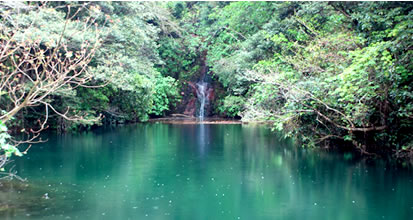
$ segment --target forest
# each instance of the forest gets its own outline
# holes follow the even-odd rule
[[[207,113],[209,117],[234,118],[246,123],[269,123],[274,131],[279,131],[307,148],[343,148],[355,150],[366,156],[386,157],[413,162],[413,61],[413,3],[409,2],[69,2],[0,2],[0,169],[14,155],[30,154],[29,147],[42,141],[41,134],[47,130],[61,133],[87,131],[103,125],[143,122],[152,119],[191,112],[188,106],[196,106],[192,85],[204,77],[212,87]],[[198,114],[192,111],[187,117]]]

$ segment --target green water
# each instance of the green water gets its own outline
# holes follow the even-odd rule
[[[113,129],[104,129],[84,134],[59,136],[51,134],[47,143],[34,146],[28,155],[15,161],[18,174],[28,179],[28,185],[20,186],[16,183],[11,183],[10,190],[0,192],[0,203],[9,205],[8,211],[2,211],[1,219],[203,219],[207,220],[220,219],[346,219],[413,219],[413,171],[387,168],[383,165],[345,159],[344,155],[296,148],[286,141],[280,141],[276,135],[263,126],[242,125],[236,124],[228,125],[139,124]]]

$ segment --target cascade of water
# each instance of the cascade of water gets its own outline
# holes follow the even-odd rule
[[[199,115],[199,119],[202,121],[205,115],[205,105],[208,101],[207,91],[208,85],[206,82],[202,81],[198,83],[197,84],[197,96],[200,103]]]

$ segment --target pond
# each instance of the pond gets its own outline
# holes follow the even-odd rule
[[[75,135],[49,135],[48,142],[34,146],[27,155],[15,161],[15,170],[28,181],[24,183],[13,182],[8,184],[8,190],[0,191],[0,203],[9,207],[1,212],[1,219],[213,219],[364,219],[410,219],[413,215],[413,172],[408,170],[399,170],[377,162],[369,162],[352,159],[350,155],[294,147],[292,142],[281,138],[265,126],[238,124],[184,124],[146,123],[106,129]]]

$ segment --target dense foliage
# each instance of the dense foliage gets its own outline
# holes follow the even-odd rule
[[[341,146],[350,145],[364,153],[393,153],[400,157],[412,157],[413,145],[411,132],[413,115],[412,70],[413,66],[411,60],[413,44],[412,34],[413,4],[409,2],[180,2],[158,3],[143,2],[39,3],[5,3],[0,4],[1,41],[3,49],[8,41],[24,43],[29,38],[39,50],[30,49],[23,53],[20,49],[12,51],[12,56],[3,59],[0,67],[2,80],[17,67],[13,63],[14,56],[39,54],[44,57],[49,57],[48,51],[57,51],[58,57],[69,58],[81,56],[83,50],[94,52],[83,64],[88,67],[77,78],[78,86],[71,85],[71,81],[43,95],[40,103],[22,106],[16,110],[12,102],[20,104],[10,87],[2,87],[0,92],[1,142],[4,151],[10,148],[6,126],[11,130],[25,133],[42,125],[46,110],[49,127],[62,131],[83,129],[102,124],[146,120],[150,117],[164,116],[173,112],[186,96],[182,97],[189,81],[198,81],[206,61],[215,88],[216,98],[212,104],[214,114],[226,117],[240,117],[244,121],[271,121],[274,125],[274,129],[283,130],[287,136],[297,137],[305,146],[334,145]],[[15,74],[21,92],[36,88],[36,84]],[[73,71],[65,76],[73,76]],[[53,111],[47,112],[52,105]],[[25,73],[32,74],[29,69]]]
[[[364,153],[385,153],[392,152],[402,157],[411,155],[413,145],[411,133],[413,112],[412,99],[412,67],[411,59],[413,42],[412,35],[412,22],[413,4],[406,2],[247,2],[213,3],[204,2],[193,4],[188,3],[179,18],[181,22],[192,25],[187,30],[192,32],[204,43],[200,45],[208,51],[208,62],[213,75],[226,90],[219,96],[217,112],[232,117],[239,115],[245,121],[273,121],[275,129],[282,130],[289,136],[297,137],[307,146],[326,145],[350,145]]]
[[[40,41],[39,46],[57,41],[60,36],[65,20],[70,19],[62,38],[73,51],[78,51],[82,43],[96,40],[92,29],[87,33],[72,35],[72,29],[77,27],[71,23],[80,23],[86,25],[92,11],[97,18],[94,24],[101,34],[98,39],[102,42],[88,66],[88,71],[93,75],[93,79],[86,86],[74,88],[66,91],[58,91],[51,97],[61,111],[65,110],[69,105],[71,109],[84,112],[91,116],[98,116],[100,112],[115,117],[122,117],[128,120],[146,120],[151,113],[158,115],[164,114],[174,102],[165,101],[160,97],[166,97],[176,100],[178,95],[174,80],[161,74],[156,67],[165,63],[160,57],[158,40],[165,40],[169,36],[164,36],[164,32],[171,31],[166,21],[158,18],[162,16],[170,16],[166,10],[159,10],[162,6],[157,4],[143,3],[96,2],[84,4],[71,3],[71,11],[81,10],[76,16],[68,18],[68,3],[53,3],[42,5],[35,3],[17,6],[3,4],[1,9],[14,17],[2,17],[4,25],[8,19],[14,19],[16,23],[25,23],[20,30],[23,37],[30,36]],[[20,115],[15,121],[22,121],[31,115]],[[8,111],[7,102],[2,102],[2,109]],[[71,129],[66,126],[77,126],[69,124],[58,124],[66,129]],[[19,6],[24,12],[17,13]],[[31,30],[23,28],[30,25]],[[49,122],[57,127],[57,123]],[[159,101],[154,104],[154,98]],[[162,12],[167,14],[160,16]],[[1,98],[7,99],[6,95]],[[77,123],[83,124],[83,122],[72,122]],[[166,89],[165,84],[169,85]]]

